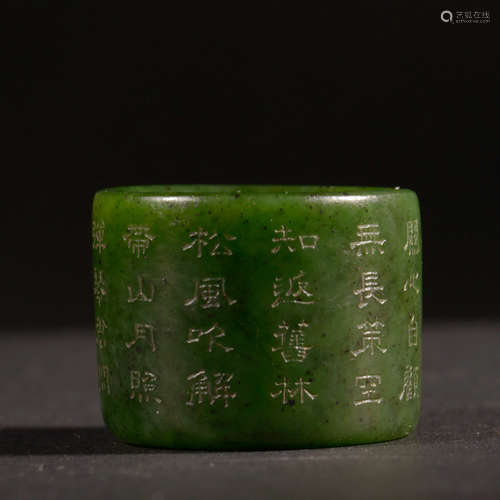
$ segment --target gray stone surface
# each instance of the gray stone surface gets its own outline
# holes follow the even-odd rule
[[[4,332],[1,336],[0,369],[2,376],[2,398],[0,406],[0,499],[53,499],[106,498],[160,500],[170,498],[236,499],[275,498],[440,498],[500,498],[500,323],[432,323],[424,326],[423,410],[418,431],[408,438],[386,443],[327,449],[259,452],[192,452],[146,449],[118,443],[103,426],[98,404],[94,334],[89,331]]]

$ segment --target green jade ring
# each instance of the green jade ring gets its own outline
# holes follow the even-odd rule
[[[98,191],[94,197],[92,231],[94,294],[99,386],[104,420],[117,438],[128,443],[156,447],[215,450],[309,448],[376,442],[403,437],[416,428],[420,410],[422,295],[421,231],[418,198],[408,189],[354,187],[173,185],[120,187]]]

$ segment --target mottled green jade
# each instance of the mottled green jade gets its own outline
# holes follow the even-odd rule
[[[394,188],[267,186],[198,186],[175,185],[114,188],[99,191],[94,198],[92,231],[94,292],[100,393],[104,420],[119,440],[140,445],[193,449],[265,449],[322,447],[382,441],[405,436],[416,427],[420,408],[422,296],[421,233],[418,199],[412,190]]]

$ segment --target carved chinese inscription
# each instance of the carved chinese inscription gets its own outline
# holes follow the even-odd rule
[[[359,390],[361,397],[360,399],[354,401],[354,406],[358,406],[368,404],[379,404],[383,402],[383,398],[379,396],[378,391],[378,387],[381,383],[381,375],[363,375],[355,377],[355,385]]]
[[[411,273],[409,277],[405,282],[403,286],[403,292],[407,292],[411,289],[413,289],[417,295],[420,293],[420,289],[417,285],[420,274],[417,272],[413,273]]]
[[[232,256],[232,250],[223,242],[228,241],[233,241],[238,237],[226,234],[220,235],[216,232],[210,233],[202,228],[200,227],[195,231],[190,233],[189,237],[193,240],[189,243],[185,244],[182,248],[183,252],[195,248],[197,257],[201,259],[204,247],[210,245],[209,256],[215,256],[219,255]]]
[[[235,348],[227,346],[223,344],[217,340],[225,336],[225,331],[216,323],[209,328],[205,330],[201,329],[190,328],[188,334],[187,343],[200,343],[201,339],[205,338],[208,346],[208,352],[212,352],[216,346],[221,349],[225,352],[230,352]]]
[[[415,366],[407,365],[405,368],[403,384],[403,389],[399,396],[399,399],[408,401],[417,398],[419,393],[419,367]]]
[[[140,302],[152,302],[154,297],[154,286],[155,285],[151,284],[149,290],[145,290],[142,276],[138,275],[137,279],[138,283],[137,282],[137,287],[135,290],[130,284],[128,287],[128,292],[129,296],[128,301],[129,303]]]
[[[234,377],[232,373],[217,372],[210,378],[205,370],[201,370],[188,376],[187,381],[189,382],[188,399],[185,405],[192,406],[201,405],[207,402],[213,406],[219,399],[223,403],[223,407],[226,408],[229,406],[229,401],[237,397],[237,393],[232,391],[231,387],[231,383]]]
[[[418,254],[420,250],[419,245],[419,228],[418,219],[407,221],[406,230],[406,242],[403,248],[408,254],[409,256],[413,256]]]
[[[97,316],[96,319],[95,327],[96,331],[96,342],[99,348],[102,349],[106,346],[105,330],[107,329],[107,325],[105,321],[99,316]]]
[[[186,376],[189,384],[187,405],[192,407],[206,403],[213,406],[220,400],[223,407],[227,408],[231,400],[237,397],[237,393],[230,388],[235,375],[221,370],[211,375],[204,369]],[[201,309],[208,310],[213,314],[220,308],[232,306],[237,303],[237,299],[232,298],[227,290],[226,278],[221,276],[207,277],[195,280],[193,296],[183,301],[185,306],[199,305]],[[211,257],[220,256],[231,256],[233,252],[230,246],[230,242],[236,240],[236,236],[225,233],[220,234],[216,231],[208,231],[199,226],[196,231],[189,233],[191,240],[182,247],[182,251],[187,252],[192,251],[200,260],[205,254]],[[221,340],[226,336],[225,329],[215,322],[209,326],[201,328],[189,327],[186,343],[199,345],[210,353],[217,351],[227,353],[233,351],[234,347]]]
[[[273,284],[273,294],[275,299],[271,305],[273,309],[284,303],[291,303],[307,305],[314,304],[313,293],[308,289],[309,283],[302,278],[306,275],[302,270],[297,275],[286,280],[280,277],[276,277]]]
[[[272,238],[272,242],[276,245],[271,249],[271,253],[275,254],[279,252],[282,246],[288,249],[288,251],[292,253],[296,251],[297,247],[296,242],[297,238],[291,235],[293,231],[282,225],[279,229],[275,229],[276,236]],[[301,249],[309,249],[316,250],[319,239],[319,235],[298,235],[298,241]]]
[[[408,346],[410,347],[419,345],[418,344],[418,326],[415,313],[413,313],[410,317],[410,321],[408,325]]]
[[[369,359],[384,355],[388,350],[382,339],[384,333],[385,323],[378,319],[369,316],[355,327],[361,334],[356,346],[351,352],[353,361],[365,356],[367,364]],[[350,250],[355,252],[356,257],[371,256],[377,259],[384,258],[385,248],[387,240],[381,237],[379,223],[358,224],[357,229],[357,240],[350,243]],[[387,302],[384,292],[384,286],[380,284],[378,271],[372,270],[360,270],[361,276],[361,282],[359,288],[354,289],[352,293],[359,298],[358,309],[364,309],[370,304],[374,307],[380,307]],[[379,392],[379,387],[382,381],[381,376],[377,374],[356,375],[354,383],[358,393],[352,404],[358,406],[369,404],[381,404],[383,400]]]
[[[95,221],[95,219],[92,223],[92,247],[96,250],[101,254],[104,249],[106,248],[106,244],[104,242],[104,235],[105,225],[104,221]]]
[[[225,278],[221,277],[208,277],[201,280],[196,280],[194,287],[194,297],[185,300],[184,305],[188,306],[199,303],[203,309],[215,308],[217,309],[226,304],[230,306],[235,304],[237,300],[230,298],[226,291]]]
[[[378,321],[372,322],[366,321],[356,326],[358,329],[362,331],[362,337],[361,348],[352,352],[353,356],[356,357],[363,353],[368,352],[372,357],[377,352],[384,354],[387,352],[387,348],[382,346],[381,337],[384,326],[382,322]]]
[[[153,325],[145,323],[136,323],[134,327],[134,331],[135,337],[130,341],[124,343],[128,350],[138,342],[142,341],[150,345],[152,352],[156,352],[156,347],[154,333],[154,329]]]
[[[362,224],[358,226],[358,233],[357,231],[358,240],[350,243],[351,250],[356,250],[356,256],[369,255],[373,255],[378,251],[379,255],[384,253],[383,246],[387,241],[384,239],[380,239],[379,224]]]
[[[158,384],[159,380],[158,376],[150,371],[132,370],[130,372],[130,399],[134,399],[141,403],[145,403],[154,402],[158,404],[162,403],[161,399],[153,394],[158,388]]]
[[[271,347],[271,352],[279,354],[284,364],[297,363],[304,363],[313,347],[309,341],[309,333],[310,321],[304,318],[299,321],[290,322],[284,319],[277,325],[277,329],[273,333],[275,343]],[[278,275],[274,279],[272,292],[274,299],[271,304],[271,308],[275,309],[284,304],[295,304],[299,306],[312,306],[316,301],[313,290],[305,278],[306,274],[302,269],[297,272],[286,277]],[[271,253],[276,255],[281,252],[292,254],[297,252],[318,249],[319,236],[315,234],[305,234],[297,235],[288,227],[282,224],[279,229],[274,230],[275,236],[271,239],[274,245],[271,249]],[[318,396],[309,389],[311,382],[301,377],[292,382],[287,376],[282,376],[280,380],[273,384],[281,389],[269,392],[272,399],[280,399],[283,405],[293,405],[297,402],[303,405],[306,400],[315,400]]]
[[[111,393],[111,388],[109,368],[107,365],[99,365],[98,370],[99,387],[101,394],[105,394],[110,395]]]
[[[378,272],[375,271],[361,272],[361,287],[358,289],[353,291],[353,295],[361,297],[358,306],[360,309],[366,307],[368,304],[370,299],[375,299],[379,304],[383,304],[387,302],[383,295],[384,286],[379,285],[379,277]]]
[[[107,294],[105,287],[105,282],[103,276],[103,271],[98,269],[94,268],[94,295],[97,303],[100,307],[104,298]]]
[[[283,405],[291,405],[296,404],[296,398],[301,405],[308,399],[313,400],[319,396],[314,394],[306,388],[311,385],[311,381],[306,381],[301,377],[294,383],[289,382],[286,376],[283,376],[282,379],[274,384],[282,389],[275,392],[271,392],[270,395],[272,399],[280,398]]]
[[[280,352],[282,358],[285,363],[294,362],[303,363],[312,347],[313,346],[306,346],[304,330],[309,327],[309,324],[305,321],[298,322],[295,328],[291,328],[287,321],[282,321],[278,327],[278,332],[274,333],[274,337],[278,339],[279,343],[277,347],[272,347],[272,352]]]
[[[147,249],[149,248],[150,244],[156,237],[149,233],[150,229],[149,226],[133,225],[129,225],[127,229],[128,233],[122,235],[123,240],[127,242],[128,248],[130,248],[133,254],[135,254],[138,258],[145,255]]]

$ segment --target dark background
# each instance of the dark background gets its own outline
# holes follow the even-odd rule
[[[318,498],[499,499],[500,408],[499,403],[499,272],[500,232],[498,201],[499,171],[500,8],[473,0],[441,0],[426,8],[421,2],[330,2],[326,4],[281,2],[233,2],[229,8],[218,3],[168,2],[101,2],[97,9],[88,2],[51,2],[48,9],[17,0],[2,10],[2,82],[8,86],[1,112],[3,127],[0,210],[2,235],[0,374],[4,374],[0,410],[0,498],[6,498],[140,498]],[[423,220],[425,348],[422,371],[422,416],[417,431],[407,438],[386,443],[316,450],[217,453],[146,449],[119,443],[103,425],[96,389],[98,381],[92,320],[92,271],[90,241],[91,202],[96,190],[110,186],[157,183],[276,183],[399,186],[415,190],[420,198]],[[475,25],[444,24],[439,18],[442,10],[490,10],[491,23]]]
[[[498,196],[500,158],[498,146],[499,11],[470,1],[467,5],[448,2],[425,8],[418,3],[403,6],[386,2],[354,7],[331,2],[326,6],[269,2],[263,7],[236,1],[231,8],[186,3],[185,11],[165,1],[161,10],[140,3],[92,8],[85,3],[48,8],[35,7],[19,2],[7,9],[4,78],[9,87],[3,115],[5,125],[2,191],[2,329],[92,326],[90,215],[93,192],[104,187],[134,184],[204,183],[273,183],[397,186],[415,189],[421,201],[424,245],[424,311],[427,319],[499,319],[498,265],[500,244]],[[441,10],[490,10],[491,23],[479,25],[444,24],[440,19]]]

